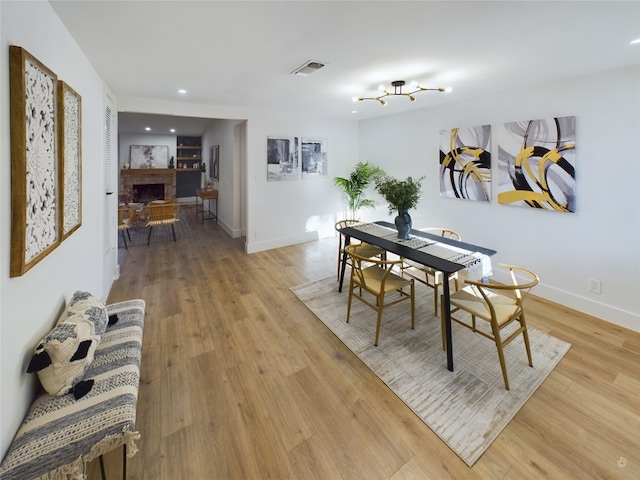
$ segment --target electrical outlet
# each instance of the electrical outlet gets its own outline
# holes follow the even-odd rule
[[[601,284],[600,280],[593,279],[589,279],[589,292],[597,294],[601,294]]]

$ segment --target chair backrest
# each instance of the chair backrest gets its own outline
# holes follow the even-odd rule
[[[397,265],[399,266],[403,263],[401,259],[395,259],[391,260],[365,257],[358,254],[358,249],[364,246],[360,244],[350,244],[344,248],[351,260],[351,276],[352,280],[357,279],[357,283],[367,290],[378,293],[378,289],[367,283],[367,275],[363,272],[366,268],[374,266],[384,272],[381,278],[377,277],[376,285],[379,281],[380,290],[384,290],[384,285],[387,279],[392,272],[393,267]]]
[[[494,293],[503,292],[512,292],[516,300],[519,310],[522,310],[523,301],[526,296],[539,282],[539,278],[537,274],[530,270],[522,267],[501,263],[498,265],[508,269],[512,284],[485,283],[467,280],[466,283],[474,286],[481,294],[488,306],[492,317],[496,318],[495,306],[492,297],[496,298]]]
[[[154,200],[150,202],[149,201],[149,205],[167,204],[171,204],[175,203],[175,199],[171,198],[172,199]]]
[[[118,227],[121,229],[128,228],[131,226],[134,213],[135,209],[127,207],[121,206],[118,209]]]
[[[509,270],[511,280],[514,293],[521,304],[524,298],[539,282],[539,276],[531,270],[522,267],[501,263],[499,265]],[[516,276],[516,274],[520,274],[524,278],[519,280]]]
[[[350,219],[346,219],[336,222],[335,229],[340,233],[339,238],[339,249],[341,252],[344,247],[345,235],[339,232],[340,229],[362,223],[360,220]],[[356,244],[362,243],[359,240],[351,238],[351,243]]]
[[[461,241],[461,235],[455,231],[446,228],[436,227],[430,227],[426,228],[422,228],[418,230],[422,232],[435,234],[440,236],[444,238],[453,239],[451,240]]]
[[[152,226],[155,225],[175,223],[178,219],[180,204],[174,203],[164,203],[160,204],[151,204],[146,207],[145,210],[147,217],[147,224]]]
[[[337,222],[336,222],[335,226],[336,230],[338,230],[342,228],[347,228],[345,227],[351,226],[355,224],[362,223],[361,221],[353,219],[344,219]]]

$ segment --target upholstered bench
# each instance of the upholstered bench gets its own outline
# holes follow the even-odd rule
[[[45,392],[34,401],[14,438],[0,467],[0,479],[5,480],[32,480],[85,479],[86,464],[99,456],[103,478],[102,455],[118,447],[123,447],[123,476],[126,476],[126,457],[132,457],[137,451],[135,441],[141,437],[135,428],[145,304],[143,300],[131,300],[106,306],[110,321],[101,337],[83,378],[91,380],[89,389],[78,399],[71,393],[55,396]]]

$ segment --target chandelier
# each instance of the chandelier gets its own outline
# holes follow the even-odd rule
[[[413,91],[403,92],[403,88],[407,83],[403,80],[392,81],[391,84],[393,91],[389,91],[382,86],[380,88],[383,93],[375,97],[358,97],[354,98],[354,101],[374,100],[380,102],[382,106],[387,106],[387,102],[384,98],[392,96],[404,96],[409,98],[412,102],[416,100],[414,94],[426,91],[449,92],[450,88],[429,88],[423,87],[417,84],[411,86],[412,90]]]

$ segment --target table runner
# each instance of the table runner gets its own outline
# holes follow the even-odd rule
[[[401,239],[397,237],[397,232],[395,229],[383,226],[373,223],[359,223],[351,226],[352,228],[402,245],[464,266],[467,272],[467,277],[471,280],[478,281],[491,275],[492,274],[491,261],[489,256],[452,245],[425,238],[414,234],[410,234],[408,239]]]

